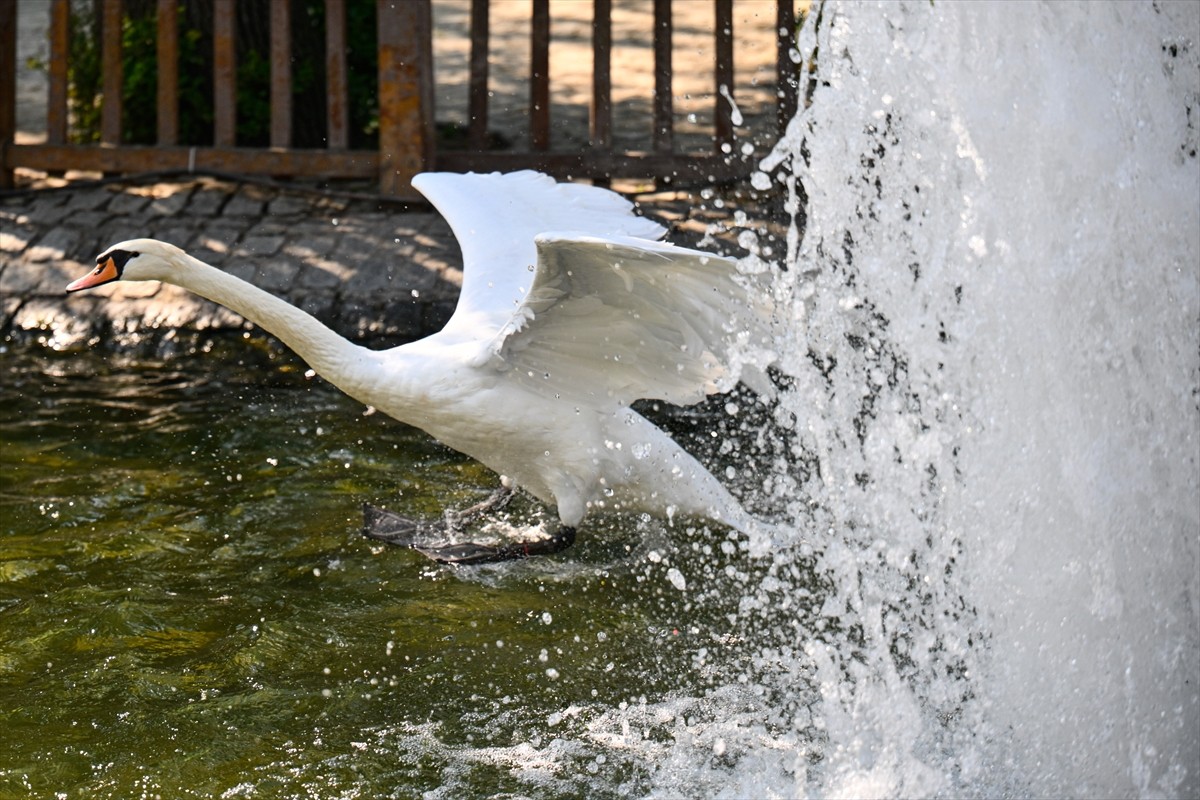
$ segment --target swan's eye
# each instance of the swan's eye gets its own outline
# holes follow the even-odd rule
[[[132,251],[114,249],[97,258],[98,270],[104,270],[110,262],[120,275],[129,260],[141,254],[136,251]]]

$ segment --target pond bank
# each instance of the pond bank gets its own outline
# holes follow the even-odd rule
[[[78,184],[0,196],[0,339],[12,342],[31,341],[62,350],[101,342],[118,349],[159,333],[239,331],[251,327],[240,316],[174,286],[147,283],[116,284],[83,294],[66,296],[64,286],[94,266],[94,257],[115,242],[147,237],[165,240],[306,310],[346,337],[356,340],[407,341],[440,329],[453,310],[461,283],[461,252],[448,225],[430,206],[398,204],[364,195],[199,176],[186,176],[147,183],[132,181]],[[706,203],[704,197],[682,190],[636,196],[642,212],[671,227],[671,241],[693,247],[731,214],[719,199]],[[702,243],[707,248],[730,253],[734,244],[717,230],[717,239]]]
[[[10,338],[39,338],[59,348],[134,331],[188,329],[201,331],[242,328],[247,324],[239,316],[176,287],[151,283],[119,285],[68,298],[62,288],[94,265],[94,257],[115,242],[141,237],[160,238],[298,305],[350,337],[361,339],[375,334],[406,338],[440,325],[453,309],[461,277],[461,260],[451,232],[440,216],[429,207],[398,210],[343,196],[200,176],[147,184],[125,183],[73,187],[15,195],[0,200],[0,335]]]

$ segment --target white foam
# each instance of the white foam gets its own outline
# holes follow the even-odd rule
[[[792,262],[786,301],[799,310],[792,368],[801,378],[788,401],[808,427],[804,445],[818,455],[822,480],[806,486],[819,506],[808,523],[829,529],[819,569],[833,584],[823,610],[839,634],[815,633],[807,652],[822,692],[817,711],[828,737],[819,772],[804,793],[895,796],[1016,791],[1044,795],[1188,796],[1200,791],[1200,502],[1200,359],[1197,276],[1200,271],[1200,175],[1195,154],[1200,108],[1200,16],[1197,5],[1073,5],[827,4],[801,35],[802,55],[819,45],[818,89],[764,169],[789,168],[807,192],[808,228]]]
[[[801,56],[818,60],[813,103],[792,121],[787,139],[763,160],[756,187],[770,175],[807,211],[807,230],[792,230],[778,300],[793,316],[783,364],[796,381],[782,399],[796,438],[775,465],[779,497],[817,551],[815,562],[777,558],[766,581],[747,590],[738,621],[752,636],[741,684],[698,701],[669,747],[655,746],[657,793],[721,796],[1195,796],[1200,790],[1200,174],[1195,153],[1200,122],[1200,4],[838,4],[816,4],[799,38]],[[797,599],[816,581],[815,609]],[[816,471],[795,479],[798,460]]]

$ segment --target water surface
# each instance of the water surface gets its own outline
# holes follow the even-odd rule
[[[689,532],[637,520],[592,520],[573,549],[552,558],[471,571],[446,569],[359,538],[357,506],[365,500],[428,514],[491,490],[490,474],[310,380],[295,362],[239,340],[134,359],[10,351],[2,356],[0,515],[0,794],[7,796],[263,796],[1042,797],[1200,797],[1200,342],[1200,162],[1197,158],[1200,4],[1025,4],[1017,26],[1008,4],[815,2],[796,40],[812,96],[750,183],[786,193],[794,219],[785,244],[759,233],[742,209],[728,209],[739,240],[775,272],[782,391],[767,415],[738,398],[709,412],[663,418],[757,509],[791,521],[768,554],[752,562],[720,531]]]
[[[642,787],[650,766],[621,753],[620,740],[668,735],[671,719],[616,723],[609,738],[578,734],[599,714],[701,691],[715,678],[704,656],[737,640],[726,616],[737,608],[688,564],[694,548],[708,550],[706,576],[723,575],[722,532],[688,533],[640,520],[599,520],[565,554],[472,570],[440,567],[412,552],[368,541],[359,535],[360,505],[367,500],[409,513],[436,515],[445,504],[464,506],[494,488],[494,475],[417,431],[366,410],[319,380],[306,380],[292,356],[241,341],[218,341],[166,358],[19,349],[3,353],[0,387],[0,707],[0,796],[359,796],[516,792],[551,796],[570,790],[617,796]],[[519,526],[539,523],[540,507],[518,502]]]

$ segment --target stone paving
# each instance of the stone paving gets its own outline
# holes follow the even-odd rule
[[[452,311],[461,279],[461,258],[449,228],[439,215],[427,208],[398,211],[369,202],[205,178],[140,186],[123,184],[31,193],[0,199],[0,336],[21,339],[36,338],[62,348],[98,337],[183,327],[199,330],[236,329],[246,324],[237,315],[174,286],[151,283],[118,284],[67,297],[64,285],[94,267],[94,257],[111,244],[130,238],[151,237],[177,244],[195,256],[293,302],[350,337],[411,339],[439,327]]]
[[[438,330],[453,310],[461,283],[461,253],[447,223],[428,206],[401,206],[371,198],[201,177],[143,184],[118,183],[26,192],[0,197],[0,341],[41,343],[66,350],[102,340],[119,347],[153,334],[182,329],[197,331],[239,330],[251,327],[240,316],[177,287],[155,283],[118,283],[68,297],[63,287],[95,266],[94,257],[112,244],[131,238],[151,237],[174,243],[196,256],[303,308],[348,338],[381,342],[407,341]],[[682,190],[635,197],[645,213],[670,227],[673,242],[693,247],[731,218],[730,207],[708,189],[697,195]],[[734,229],[704,243],[710,249],[733,253]]]

